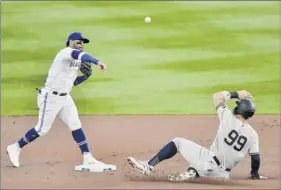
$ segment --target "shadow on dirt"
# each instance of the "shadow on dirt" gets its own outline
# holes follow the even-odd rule
[[[237,179],[240,181],[228,180],[223,180],[207,178],[200,178],[183,182],[173,182],[168,180],[167,177],[168,176],[127,176],[127,177],[130,181],[139,182],[158,182],[167,183],[172,184],[170,183],[181,184],[188,184],[186,183],[193,184],[201,184],[212,185],[217,186],[215,185],[222,186],[237,186],[242,187],[249,186],[249,184],[247,184],[241,183],[241,180],[249,180],[245,178],[243,178]]]

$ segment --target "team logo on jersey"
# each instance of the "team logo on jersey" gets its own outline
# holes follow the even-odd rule
[[[73,60],[70,62],[70,67],[80,67],[81,63],[81,61]]]

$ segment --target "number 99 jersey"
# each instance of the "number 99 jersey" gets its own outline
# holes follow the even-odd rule
[[[259,154],[259,140],[257,132],[252,128],[252,126],[247,123],[243,123],[238,119],[235,116],[228,108],[223,102],[217,106],[217,112],[220,122],[218,130],[214,141],[210,148],[212,152],[216,155],[222,164],[228,168],[232,168],[239,163],[240,160],[244,158],[247,153],[251,154],[249,155]]]

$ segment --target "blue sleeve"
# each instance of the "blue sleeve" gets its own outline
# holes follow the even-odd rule
[[[257,173],[259,169],[260,165],[260,155],[258,154],[254,155],[252,155],[251,158],[251,173]]]
[[[88,62],[95,64],[97,64],[99,60],[98,60],[90,55],[86,53],[82,55],[81,60],[81,61]]]
[[[79,56],[81,56],[80,59],[81,61],[88,62],[95,64],[97,64],[99,60],[88,54],[84,52],[77,50],[73,50],[71,53],[71,57],[74,59],[79,59]]]
[[[82,61],[89,62],[94,64],[98,64],[99,60],[88,54],[84,52],[77,50],[73,50],[71,53],[71,57],[74,59],[79,59],[79,55],[81,56],[80,59]]]
[[[71,54],[71,57],[74,59],[78,59],[79,56],[82,52],[78,50],[73,50]]]
[[[89,78],[84,75],[83,76],[79,76],[75,79],[74,84],[74,86],[76,86],[80,84]]]

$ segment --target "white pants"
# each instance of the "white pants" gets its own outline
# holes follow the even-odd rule
[[[198,173],[201,177],[217,177],[227,179],[229,179],[229,172],[225,171],[226,168],[223,166],[218,166],[213,157],[215,156],[213,152],[212,151],[193,142],[189,140],[182,138],[176,137],[178,138],[172,139],[175,144],[177,148],[179,154],[184,157],[185,160],[190,163],[190,167],[192,167],[196,169]]]
[[[71,96],[68,94],[65,96],[61,96],[55,95],[42,89],[40,94],[39,92],[37,98],[37,104],[39,109],[38,122],[35,128],[35,129],[40,136],[46,135],[50,129],[57,115],[59,115],[60,119],[68,126],[71,131],[81,128],[81,123],[78,114],[77,108]]]

